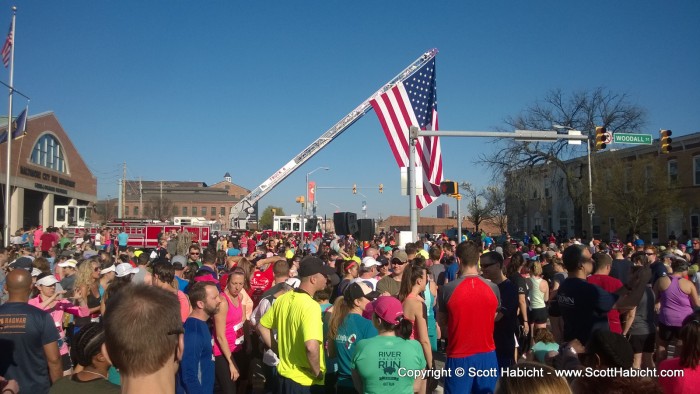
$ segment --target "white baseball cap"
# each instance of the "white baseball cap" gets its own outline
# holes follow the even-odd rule
[[[116,267],[113,263],[112,265],[106,268],[101,270],[100,273],[102,275],[106,274],[110,272],[116,272]]]
[[[116,272],[116,276],[118,277],[122,277],[139,272],[139,270],[141,269],[132,267],[129,263],[122,263],[118,265],[117,265],[115,270]]]
[[[33,267],[31,272],[31,276],[36,277],[40,275],[41,275],[42,271],[35,267]]]
[[[374,266],[381,266],[382,264],[372,257],[371,256],[367,256],[362,259],[362,263],[363,267],[368,268]]]

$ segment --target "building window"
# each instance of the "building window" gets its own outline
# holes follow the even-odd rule
[[[678,164],[677,160],[669,160],[668,163],[668,170],[669,184],[673,185],[677,183],[678,179]]]
[[[210,216],[216,216],[216,207],[211,207],[210,210]]]
[[[182,216],[186,216],[188,215],[188,211],[187,207],[182,207]]]
[[[693,158],[694,180],[694,185],[700,185],[700,156],[697,156]]]
[[[561,211],[559,217],[559,230],[564,232],[565,233],[567,232],[568,228],[568,219],[567,214],[565,211]]]
[[[220,215],[224,216],[226,212],[226,208],[224,207],[220,207]]]
[[[125,206],[124,211],[124,216],[127,217],[129,216],[129,206]]]
[[[178,216],[179,214],[179,207],[177,206],[173,206],[172,208],[172,212],[173,216]]]
[[[134,207],[133,212],[133,213],[135,217],[139,215],[139,207]]]
[[[652,218],[651,229],[651,236],[652,240],[658,240],[659,236],[659,225],[658,218]]]
[[[67,167],[65,161],[63,149],[57,139],[53,136],[49,134],[46,134],[40,138],[34,146],[31,156],[31,163],[39,165],[61,173],[67,173]]]

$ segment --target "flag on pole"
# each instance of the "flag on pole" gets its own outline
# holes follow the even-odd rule
[[[24,136],[26,132],[26,125],[28,108],[26,107],[15,120],[12,126],[12,139],[16,139]]]
[[[20,114],[12,123],[12,132],[13,140],[24,136],[26,129],[27,111],[26,107]],[[8,135],[7,131],[0,132],[0,144],[7,141],[7,135]]]
[[[407,167],[409,163],[410,146],[409,127],[413,125],[418,127],[422,130],[438,130],[435,67],[435,57],[408,78],[397,84],[388,91],[375,99],[371,100],[371,104],[378,117],[393,154],[399,167]],[[424,209],[440,195],[439,185],[442,180],[442,161],[439,137],[419,137],[416,146],[416,163],[422,166],[422,174],[423,194],[416,196],[416,205],[418,209]]]
[[[1,50],[3,63],[6,68],[9,66],[11,54],[11,51],[13,44],[12,24],[11,24],[6,40]]]

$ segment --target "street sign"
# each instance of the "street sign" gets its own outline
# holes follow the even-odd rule
[[[616,143],[634,144],[651,145],[652,143],[652,134],[643,134],[621,133],[613,133],[613,142]]]

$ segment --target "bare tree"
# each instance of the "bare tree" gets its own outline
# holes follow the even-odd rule
[[[606,152],[595,157],[596,176],[593,183],[593,190],[600,212],[606,216],[615,218],[617,223],[623,226],[624,231],[628,231],[632,234],[647,234],[651,227],[652,219],[662,220],[668,217],[671,207],[680,208],[684,204],[676,184],[670,184],[668,178],[665,167],[659,164],[654,154],[639,157],[635,160],[624,160],[620,152]]]
[[[143,212],[144,217],[148,218],[152,218],[164,221],[170,219],[173,211],[173,202],[169,199],[165,197],[160,197],[154,196],[145,202]]]
[[[558,89],[548,92],[543,99],[525,108],[520,114],[509,117],[504,120],[509,129],[538,130],[551,130],[553,126],[558,125],[582,131],[590,136],[594,135],[596,126],[604,126],[611,132],[638,132],[645,123],[646,113],[644,109],[632,103],[626,94],[619,94],[603,88],[598,88],[591,91],[580,91],[569,95]],[[563,173],[563,186],[577,211],[584,204],[585,189],[578,187],[579,170],[566,165],[566,160],[585,154],[586,145],[570,145],[567,140],[559,140],[555,142],[522,142],[508,139],[496,141],[505,144],[504,148],[490,153],[481,155],[480,159],[493,169],[496,182],[509,182],[507,189],[512,187],[522,190],[530,190],[528,182],[541,174],[540,166],[547,164],[553,165]],[[524,199],[528,196],[511,193],[508,199]],[[520,183],[515,186],[511,182]]]
[[[494,209],[491,203],[486,197],[484,190],[478,190],[469,183],[463,182],[459,185],[466,197],[465,199],[467,203],[467,219],[473,223],[475,227],[475,231],[479,232],[479,227],[482,222],[492,219]]]
[[[500,229],[501,233],[505,233],[507,225],[506,204],[506,195],[504,185],[493,185],[487,187],[485,191],[485,199],[488,201],[492,208],[491,217],[488,221]]]

